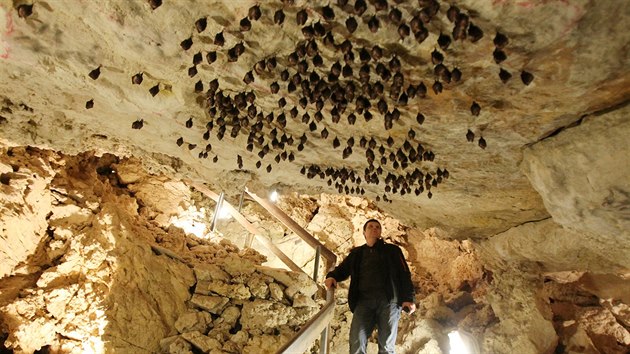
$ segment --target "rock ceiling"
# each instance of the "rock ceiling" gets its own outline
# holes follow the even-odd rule
[[[418,225],[442,227],[457,235],[472,237],[494,234],[525,222],[549,217],[546,206],[520,167],[524,151],[563,128],[579,123],[584,117],[625,103],[630,95],[630,61],[628,53],[630,8],[619,1],[388,1],[209,1],[197,3],[178,1],[32,2],[0,0],[0,138],[4,145],[34,145],[73,153],[89,150],[141,157],[150,168],[209,183],[235,196],[242,187],[365,195],[402,220]]]

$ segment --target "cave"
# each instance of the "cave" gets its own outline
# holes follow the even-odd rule
[[[305,233],[339,260],[365,242],[361,227],[370,217],[382,221],[384,240],[400,246],[411,270],[418,310],[400,320],[396,353],[455,354],[452,333],[460,333],[470,353],[630,353],[630,32],[630,8],[623,1],[321,0],[226,1],[124,0],[60,2],[56,1],[0,0],[0,347],[2,353],[277,353],[326,305],[323,277],[329,267],[301,235]],[[329,353],[347,353],[350,320],[347,281],[336,290],[326,346]],[[316,339],[306,352],[318,352],[324,343]],[[270,211],[275,207],[288,217],[289,224]],[[374,337],[367,352],[378,352]]]

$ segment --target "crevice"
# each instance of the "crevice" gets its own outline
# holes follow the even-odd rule
[[[595,111],[583,114],[580,118],[575,121],[564,126],[558,128],[547,134],[542,136],[539,140],[525,145],[528,147],[537,144],[537,143],[560,134],[562,131],[581,125],[585,118],[590,117],[596,117],[616,111],[630,105],[630,97],[625,97],[621,102],[605,108]]]
[[[563,131],[577,126],[581,125],[584,119],[585,118],[589,116],[590,115],[582,115],[579,119],[567,125],[563,126],[560,127],[549,133],[545,135],[537,141],[528,145],[532,145],[534,144],[545,140],[553,137],[559,134]]]
[[[524,225],[532,223],[536,223],[544,221],[553,218],[550,216],[545,217],[540,219],[529,220],[516,225],[513,225],[486,238],[486,239],[490,239],[490,238],[502,233],[506,232],[511,229],[518,227],[520,227]]]

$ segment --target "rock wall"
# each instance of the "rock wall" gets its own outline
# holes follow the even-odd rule
[[[2,272],[0,290],[0,348],[17,353],[30,353],[43,350],[52,353],[115,352],[153,353],[158,352],[182,353],[195,352],[272,353],[298,330],[322,305],[313,300],[317,287],[307,275],[261,267],[264,257],[251,249],[242,251],[226,240],[216,243],[186,233],[171,224],[174,219],[183,218],[192,205],[191,192],[181,183],[145,174],[134,161],[121,161],[110,155],[97,157],[90,153],[70,156],[29,148],[7,148],[0,156],[0,164],[4,171],[2,179]],[[32,220],[31,228],[24,228],[25,220]]]
[[[52,193],[46,191],[48,185],[54,176],[54,171],[45,161],[55,165],[58,155],[47,152],[43,152],[33,149],[27,149],[32,158],[25,158],[18,152],[11,149],[4,153],[12,159],[5,158],[0,165],[0,185],[2,196],[2,211],[0,215],[0,225],[2,225],[2,236],[0,240],[0,277],[11,275],[19,264],[35,253],[48,227],[46,219],[51,210],[54,197]],[[30,222],[22,222],[27,219]]]
[[[522,168],[542,197],[546,207],[555,222],[565,228],[584,235],[578,238],[588,243],[584,247],[610,260],[612,271],[619,271],[618,264],[629,270],[627,255],[630,251],[630,213],[628,209],[630,202],[630,165],[628,157],[630,142],[627,137],[630,133],[630,104],[617,109],[590,116],[584,117],[580,125],[565,130],[532,146],[525,151]]]
[[[177,334],[163,339],[160,343],[163,352],[172,353],[189,353],[195,350],[207,353],[275,353],[280,346],[289,340],[304,323],[319,311],[321,304],[312,299],[318,287],[304,273],[295,273],[259,266],[236,257],[227,257],[214,264],[202,264],[195,267],[196,285],[189,303],[189,309],[180,315],[175,323]]]
[[[556,340],[555,350],[561,352],[591,352],[624,353],[630,347],[627,312],[630,266],[627,255],[630,248],[630,216],[627,211],[629,203],[630,183],[627,176],[630,171],[627,154],[630,147],[627,137],[630,132],[630,109],[627,104],[610,110],[584,117],[575,125],[558,132],[525,150],[522,168],[542,198],[551,218],[523,224],[474,244],[484,264],[493,273],[494,285],[488,293],[487,300],[500,320],[502,334],[497,332],[485,338],[484,347],[501,351],[501,341],[506,347],[517,343],[527,343],[525,353],[552,352]],[[530,322],[517,324],[525,318]]]

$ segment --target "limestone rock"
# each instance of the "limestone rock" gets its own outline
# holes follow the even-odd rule
[[[261,277],[257,276],[252,276],[248,282],[247,286],[253,296],[263,299],[266,299],[269,295],[270,291],[269,286]]]
[[[557,335],[552,325],[546,317],[549,310],[539,305],[536,300],[536,294],[539,290],[535,279],[528,278],[523,272],[512,269],[494,275],[493,286],[487,296],[488,301],[497,317],[500,321],[485,331],[483,341],[480,345],[482,352],[508,352],[513,351],[532,354],[549,351],[556,347],[557,341]]]
[[[227,341],[223,344],[222,350],[226,353],[241,353],[242,351],[242,346],[241,346],[236,343],[232,341]]]
[[[66,307],[70,302],[72,297],[78,292],[79,286],[78,284],[73,284],[65,288],[61,288],[53,289],[48,295],[45,299],[46,305],[46,309],[50,315],[57,319],[61,319],[66,313]]]
[[[239,345],[243,345],[248,342],[249,337],[248,333],[245,331],[241,331],[243,330],[239,331],[230,338],[231,341]]]
[[[3,236],[0,240],[0,249],[4,251],[0,253],[0,278],[13,274],[17,265],[25,260],[34,253],[39,243],[43,240],[47,226],[46,215],[50,212],[53,196],[46,188],[52,178],[33,173],[34,177],[24,178],[16,178],[10,181],[10,188],[4,187],[0,190],[1,204],[5,211],[0,214],[0,223],[3,227]],[[29,174],[29,167],[23,168],[22,172]],[[12,171],[10,166],[3,164],[7,171]],[[6,161],[6,157],[0,155],[0,160]],[[30,220],[26,223],[22,221]]]
[[[630,331],[619,324],[613,314],[607,310],[598,307],[596,308],[581,308],[576,315],[578,319],[578,325],[584,328],[593,342],[598,344],[599,348],[611,353],[616,352],[620,353],[630,347]]]
[[[503,233],[495,235],[488,240],[480,244],[481,253],[488,252],[487,260],[493,259],[511,262],[520,262],[527,263],[536,262],[543,265],[544,270],[551,272],[573,270],[585,270],[589,269],[596,272],[625,269],[630,266],[627,259],[623,245],[618,244],[613,247],[605,247],[597,238],[562,227],[550,219],[544,221],[529,223],[513,228]],[[580,257],[576,259],[573,255],[580,253]]]
[[[615,317],[615,318],[627,328],[630,328],[630,306],[619,301],[605,301],[603,304],[605,308],[607,308]]]
[[[209,327],[212,323],[212,317],[209,313],[202,311],[186,312],[180,316],[175,323],[175,327],[179,333],[191,332],[196,331],[206,333]]]
[[[490,305],[475,306],[475,310],[465,314],[461,314],[464,316],[459,323],[459,327],[471,333],[477,334],[478,336],[482,336],[486,328],[490,327],[492,325],[496,324],[498,320],[493,311]],[[458,317],[460,316],[460,313],[457,313]]]
[[[440,321],[446,323],[454,318],[455,314],[453,310],[446,306],[442,297],[442,296],[436,293],[434,293],[422,299],[420,304],[424,310],[424,317]]]
[[[218,265],[214,264],[201,264],[195,266],[194,270],[197,281],[211,281],[211,280],[227,282],[230,278],[229,274],[224,271]]]
[[[143,167],[141,162],[136,159],[131,159],[124,162],[125,163],[114,164],[113,167],[121,183],[126,184],[131,184],[136,183],[143,179],[146,174]]]
[[[179,335],[172,335],[174,336],[167,337],[160,340],[160,347],[162,352],[168,353],[170,345],[174,343],[174,342],[178,340],[182,340],[185,342]]]
[[[446,306],[456,312],[468,305],[476,304],[475,303],[474,299],[470,293],[462,291],[452,295],[450,298],[445,301]]]
[[[197,331],[182,333],[181,337],[192,344],[192,345],[200,350],[205,353],[216,352],[216,350],[221,349],[222,347],[221,343],[215,339],[209,337]]]
[[[294,314],[287,323],[290,326],[298,327],[305,323],[309,320],[315,316],[320,309],[319,307],[296,307],[298,308],[293,308]]]
[[[258,336],[251,337],[243,349],[243,354],[272,354],[276,352],[283,343],[287,342],[290,338],[290,334],[283,334],[282,331],[280,337],[265,334]]]
[[[478,258],[476,254],[462,249],[458,241],[451,241],[438,238],[436,234],[442,231],[433,229],[426,233],[415,231],[409,233],[409,250],[417,255],[410,262],[414,268],[425,270],[432,278],[445,280],[445,282],[438,284],[430,284],[441,291],[455,291],[468,286],[477,282],[481,279],[483,273],[482,268],[482,263]]]
[[[228,338],[232,335],[229,332],[231,329],[229,325],[224,323],[218,323],[207,333],[207,337],[211,338],[219,342],[220,343],[224,343],[230,339]]]
[[[208,296],[204,295],[194,294],[191,299],[190,302],[194,305],[200,308],[213,314],[220,314],[229,302],[229,299],[224,297],[218,296]]]
[[[133,184],[129,186],[130,190],[136,193],[137,197],[142,200],[146,208],[160,216],[156,219],[161,225],[168,226],[170,217],[177,215],[188,200],[189,191],[187,186],[181,182],[169,181],[161,181],[152,179]]]
[[[414,321],[411,330],[405,334],[402,340],[403,344],[396,349],[403,353],[427,353],[444,354],[448,353],[448,337],[444,335],[444,329],[437,321],[430,319],[420,319]]]
[[[292,308],[279,303],[266,300],[256,299],[254,301],[245,303],[243,306],[241,314],[241,323],[244,329],[253,329],[268,333],[274,329],[289,322],[296,315],[296,311]]]
[[[196,294],[209,295],[215,294],[220,295],[226,297],[230,297],[238,299],[248,299],[251,297],[251,293],[247,287],[243,284],[227,284],[221,281],[199,281],[196,286],[195,291]]]
[[[630,191],[630,183],[627,178],[630,168],[627,159],[630,143],[627,138],[630,133],[630,123],[627,118],[630,113],[630,107],[626,105],[619,109],[596,116],[587,117],[577,126],[565,130],[554,136],[544,140],[526,150],[522,167],[533,185],[543,198],[545,205],[555,222],[584,235],[572,241],[577,245],[583,245],[584,251],[594,247],[594,252],[608,259],[611,265],[623,265],[627,270],[630,245],[627,237],[630,233],[630,220],[624,210]]]
[[[264,267],[257,267],[258,271],[273,278],[278,282],[287,287],[284,292],[289,298],[293,298],[298,292],[307,296],[313,296],[318,290],[317,286],[309,276],[304,273],[300,273]]]
[[[169,354],[191,354],[193,353],[191,344],[180,336],[177,336],[177,338],[169,344],[168,351]]]
[[[49,343],[53,342],[55,338],[55,324],[42,317],[38,318],[34,318],[30,321],[23,322],[16,328],[11,329],[12,332],[6,340],[4,345],[8,348],[15,348],[16,351],[24,353],[34,352],[40,349]]]
[[[319,307],[317,303],[312,298],[302,294],[295,294],[297,295],[293,298],[293,302],[292,306],[295,308],[304,307]]]
[[[234,327],[238,321],[241,315],[241,311],[239,307],[233,306],[228,306],[222,313],[220,317],[215,320],[215,324],[223,324],[227,325],[230,329]]]
[[[248,260],[244,260],[235,255],[231,255],[224,259],[222,265],[224,270],[232,277],[232,281],[246,282],[249,276],[256,271],[254,264]]]
[[[269,284],[270,295],[273,300],[279,301],[283,300],[284,296],[284,293],[282,287],[278,284],[274,282]]]

